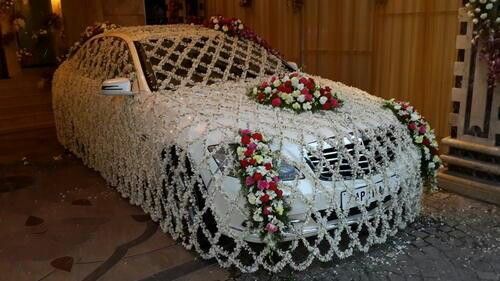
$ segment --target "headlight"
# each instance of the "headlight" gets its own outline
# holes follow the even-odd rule
[[[235,148],[238,144],[229,144],[228,147],[230,149],[224,149],[225,147],[221,145],[213,145],[208,147],[209,152],[214,154],[212,154],[212,156],[218,167],[220,171],[224,174],[225,169],[229,168],[229,167],[235,165],[230,165],[232,161],[234,163],[236,159],[234,154]],[[231,176],[235,176],[235,172],[234,169],[229,172],[230,177]]]
[[[295,167],[283,161],[282,161],[280,165],[279,172],[279,176],[282,181],[292,181],[298,179],[303,179],[304,175]]]
[[[207,147],[222,174],[224,174],[225,170],[231,167],[236,167],[237,164],[235,154],[237,144],[228,144],[229,149],[224,149],[225,147],[221,145],[214,145]],[[305,178],[303,174],[295,167],[283,161],[282,160],[279,166],[279,176],[282,181],[292,181],[297,179],[301,179]],[[234,177],[238,177],[235,169],[231,169],[228,173],[228,175]]]

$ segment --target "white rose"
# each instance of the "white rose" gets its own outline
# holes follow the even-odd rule
[[[435,164],[432,162],[431,161],[428,165],[429,170],[430,169],[434,169],[435,168]]]
[[[321,105],[325,104],[328,99],[327,97],[323,96],[319,99],[320,104],[323,104]]]
[[[292,106],[292,108],[297,110],[301,108],[299,107],[301,107],[299,103],[294,103]]]
[[[479,23],[478,22],[478,19],[474,18],[472,22],[475,24]]]
[[[222,28],[224,32],[227,32],[229,30],[227,26],[225,25],[224,24],[223,28]]]
[[[313,95],[315,96],[313,97],[319,98],[321,94],[320,93],[319,91],[315,91]]]
[[[482,19],[486,19],[487,17],[487,13],[484,13],[480,15],[481,20]]]
[[[300,91],[296,90],[294,91],[293,91],[291,95],[294,97],[299,97],[297,96],[301,95]]]
[[[418,136],[416,137],[415,138],[415,142],[418,143],[422,143],[423,141],[423,136]]]
[[[433,158],[433,162],[438,163],[442,162],[441,161],[440,157],[437,155],[436,154]]]
[[[273,86],[275,87],[279,87],[281,85],[281,81],[278,79],[277,79],[273,82]]]
[[[300,82],[297,86],[297,88],[299,91],[303,91],[301,90],[304,89],[304,85],[301,83]]]
[[[263,221],[263,217],[258,213],[256,213],[258,212],[254,213],[253,218],[253,220],[257,222],[261,222]]]
[[[485,7],[487,10],[491,10],[493,8],[493,4],[492,3],[488,3]]]
[[[292,86],[297,87],[297,86],[299,83],[299,79],[296,77],[292,77],[291,80]]]
[[[215,30],[219,30],[220,26],[217,24],[215,24],[214,28]]]
[[[250,193],[247,197],[248,198],[248,202],[252,205],[255,205],[256,203],[257,198],[256,197],[254,194]]]
[[[255,86],[253,89],[253,94],[256,95],[258,91],[258,90]]]
[[[300,95],[297,97],[297,101],[301,103],[303,103],[305,100],[305,96],[304,95]]]
[[[500,17],[497,17],[496,19],[496,23],[500,23]]]
[[[303,104],[303,109],[306,110],[311,110],[312,108],[312,107],[311,103],[308,102]]]
[[[476,13],[480,13],[481,11],[481,9],[479,7],[474,10]]]
[[[217,18],[213,18],[213,23],[217,24],[218,23],[218,19]]]
[[[239,30],[243,30],[244,28],[243,24],[239,24],[238,28]]]
[[[412,113],[411,116],[411,120],[414,121],[418,121],[421,117],[418,113]]]
[[[272,92],[272,88],[271,87],[267,87],[264,89],[264,93],[268,94]]]
[[[397,110],[400,110],[401,109],[401,105],[397,104],[393,107]]]

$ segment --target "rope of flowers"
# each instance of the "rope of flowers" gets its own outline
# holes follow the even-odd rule
[[[282,58],[282,55],[276,49],[272,48],[270,44],[252,30],[243,24],[241,20],[236,18],[228,18],[218,15],[220,16],[212,16],[205,24],[206,27],[219,31],[223,32],[231,36],[237,36],[246,39],[255,43],[261,46],[269,52],[277,57]]]
[[[400,122],[407,126],[414,144],[420,148],[422,154],[421,161],[421,174],[425,181],[431,188],[431,190],[435,190],[437,186],[436,178],[438,169],[443,165],[439,156],[439,152],[438,145],[434,131],[424,117],[419,114],[408,102],[398,101],[392,99],[384,102],[383,107],[390,109],[393,112]]]
[[[269,244],[273,244],[281,240],[282,236],[282,230],[288,225],[288,212],[290,209],[289,205],[283,200],[283,192],[280,188],[280,178],[273,162],[272,152],[270,148],[267,140],[262,133],[252,131],[247,129],[244,129],[239,131],[240,139],[239,144],[236,149],[237,157],[239,161],[238,172],[241,180],[243,191],[247,200],[247,206],[249,210],[249,226],[254,229],[258,229],[263,240]]]
[[[480,52],[481,56],[488,64],[488,87],[495,87],[498,79],[500,76],[500,1],[494,0],[468,0],[465,6],[468,11],[468,16],[471,18],[474,25],[472,44],[476,44],[480,42],[482,44]]]
[[[337,93],[332,93],[331,87],[322,87],[312,78],[297,72],[285,74],[278,76],[273,76],[268,80],[263,82],[258,86],[252,88],[248,94],[250,98],[255,100],[259,103],[264,104],[268,104],[274,107],[288,108],[298,113],[307,111],[332,110],[339,108],[343,105],[343,101],[337,97]]]
[[[71,46],[66,54],[59,57],[58,60],[61,64],[65,60],[72,57],[83,45],[86,42],[94,36],[120,27],[119,25],[106,22],[101,23],[97,22],[92,25],[87,27],[80,35],[80,39]]]

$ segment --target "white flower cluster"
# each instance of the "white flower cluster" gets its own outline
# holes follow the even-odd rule
[[[475,35],[472,39],[473,43],[484,33],[490,34],[494,34],[499,31],[500,25],[500,13],[499,2],[496,0],[469,0],[465,6],[468,11],[468,15],[472,20],[472,22],[478,27],[474,30]]]

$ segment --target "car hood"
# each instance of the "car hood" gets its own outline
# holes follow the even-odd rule
[[[246,95],[249,89],[258,84],[261,80],[230,81],[209,85],[200,85],[182,88],[175,91],[165,91],[153,93],[144,98],[146,104],[141,108],[150,108],[149,112],[154,112],[157,122],[143,122],[151,125],[155,128],[150,128],[149,132],[158,131],[158,126],[162,127],[161,133],[162,137],[171,138],[180,145],[201,141],[207,146],[222,143],[234,143],[240,129],[249,129],[262,132],[274,141],[297,143],[309,143],[322,139],[334,137],[347,137],[354,132],[358,132],[378,128],[404,129],[391,111],[382,108],[383,100],[359,89],[347,86],[341,83],[313,76],[320,85],[330,87],[344,102],[343,107],[334,111],[305,112],[299,114],[292,111],[259,104]]]

